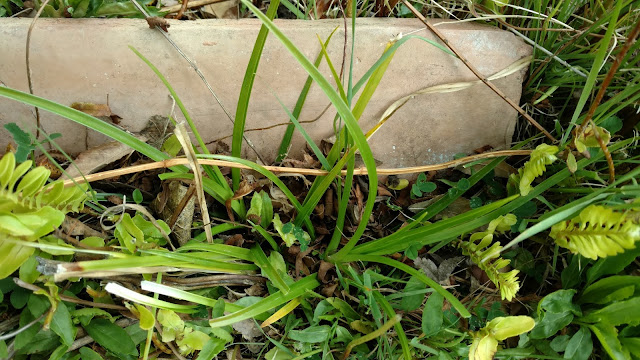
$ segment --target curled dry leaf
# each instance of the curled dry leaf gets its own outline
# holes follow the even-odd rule
[[[168,27],[169,29],[170,25],[166,19],[159,17],[147,17],[146,20],[148,24],[150,29],[154,29],[156,26],[162,29],[163,31],[168,32]]]
[[[97,117],[108,117],[115,123],[119,123],[121,118],[121,117],[113,113],[110,108],[108,104],[97,104],[85,102],[75,102],[71,104],[71,108],[78,110],[92,116]]]
[[[161,219],[170,224],[172,219],[175,217],[175,222],[172,228],[172,233],[181,246],[191,239],[191,225],[194,218],[196,197],[192,196],[182,209],[178,209],[181,202],[188,192],[188,188],[177,181],[170,181],[167,186],[163,186],[162,192],[155,198],[151,204],[152,209],[158,213]],[[175,212],[181,210],[177,217]]]
[[[69,178],[72,178],[93,173],[99,170],[105,166],[122,158],[132,153],[133,149],[126,145],[116,141],[113,141],[93,147],[79,154],[72,164],[68,166],[65,170]],[[138,134],[137,138],[142,141],[146,141],[148,139],[144,136]]]
[[[65,219],[61,225],[62,231],[68,235],[75,236],[79,236],[88,237],[93,236],[102,237],[106,235],[86,225],[82,222],[72,217],[66,216]]]

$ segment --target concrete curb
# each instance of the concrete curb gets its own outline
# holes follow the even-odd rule
[[[232,126],[196,74],[162,36],[149,28],[144,20],[126,19],[38,19],[31,41],[31,68],[35,94],[66,105],[76,102],[105,103],[108,95],[112,111],[123,118],[120,125],[131,131],[140,131],[152,115],[170,113],[172,105],[168,92],[149,68],[127,48],[131,44],[152,61],[167,78],[182,99],[207,142],[232,134]],[[386,167],[416,166],[447,161],[455,154],[488,145],[498,148],[508,148],[514,129],[517,113],[483,84],[458,92],[417,96],[398,111],[370,140],[375,157]],[[170,36],[195,61],[227,108],[234,114],[241,83],[260,24],[256,19],[171,22]],[[360,122],[365,132],[372,127],[387,107],[396,100],[424,87],[447,83],[477,80],[462,63],[425,42],[411,39],[400,47]],[[288,117],[273,96],[272,91],[292,110],[306,77],[305,72],[274,36],[269,36],[255,81],[247,124],[247,129],[264,128],[288,121]],[[509,33],[495,28],[473,24],[444,23],[439,26],[454,46],[458,47],[485,76],[492,75],[531,53],[531,48]],[[420,30],[415,34],[435,40],[417,19],[381,19],[363,18],[357,20],[355,71],[356,81],[378,59],[388,41],[395,36]],[[10,87],[28,92],[25,62],[25,42],[31,19],[0,18],[0,80]],[[325,39],[334,28],[343,26],[343,20],[298,21],[281,19],[275,23],[312,60],[320,50],[316,34]],[[70,121],[41,111],[41,125],[48,132],[60,132],[64,136],[56,141],[66,150],[75,154],[107,140],[104,136],[92,132]],[[266,160],[273,160],[285,128],[281,126],[266,130],[246,132]],[[0,123],[15,122],[33,128],[35,121],[32,108],[0,97]],[[317,86],[313,85],[300,120],[316,119],[330,102]],[[315,141],[331,137],[334,112],[331,108],[316,121],[303,125]],[[494,82],[512,99],[519,101],[523,71]],[[341,65],[344,45],[344,30],[339,28],[327,50],[337,68]],[[305,146],[303,138],[296,133],[290,155],[299,157]],[[0,131],[0,146],[4,146],[12,139],[3,127]],[[323,63],[320,70],[330,79],[328,67]],[[245,156],[254,158],[245,145]]]

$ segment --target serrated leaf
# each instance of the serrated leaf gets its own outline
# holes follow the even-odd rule
[[[11,134],[17,146],[17,150],[15,155],[17,162],[24,162],[27,158],[30,152],[36,148],[32,143],[30,135],[22,130],[16,123],[9,123],[4,125],[5,129]]]
[[[578,216],[573,219],[560,222],[552,226],[550,234],[559,246],[569,249],[572,253],[578,253],[585,257],[593,259],[615,255],[629,249],[635,248],[635,242],[640,240],[640,225],[628,220],[625,213],[615,212],[609,208],[597,205],[590,205],[582,210]]]
[[[558,147],[545,144],[540,144],[530,155],[530,160],[525,164],[521,170],[519,186],[519,189],[522,196],[526,196],[531,191],[532,187],[531,185],[535,179],[537,177],[543,174],[546,169],[546,165],[553,163],[557,158],[555,155],[558,151]]]

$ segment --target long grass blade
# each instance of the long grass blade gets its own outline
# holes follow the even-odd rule
[[[250,99],[253,85],[263,49],[269,32],[269,28],[263,24],[261,27],[257,38],[246,70],[238,101],[235,118],[232,141],[232,150],[231,155],[238,158],[242,157],[242,144],[244,137],[244,132]],[[281,0],[272,0],[269,5],[265,18],[272,20],[275,16]],[[232,186],[234,190],[238,189],[240,181],[240,169],[232,169]]]
[[[351,239],[354,245],[364,232],[365,230],[375,202],[378,181],[376,173],[376,165],[370,148],[362,131],[352,113],[349,107],[332,87],[328,81],[320,72],[273,23],[268,17],[263,14],[250,2],[246,0],[242,0],[243,4],[249,8],[269,29],[282,43],[316,82],[325,93],[335,107],[337,111],[345,122],[348,130],[361,154],[369,175],[369,191],[365,207],[361,217],[361,221]]]

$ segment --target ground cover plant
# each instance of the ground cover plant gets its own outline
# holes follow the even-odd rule
[[[148,144],[90,115],[87,105],[69,107],[0,85],[0,95],[66,117],[135,149],[137,153],[111,167],[118,170],[56,181],[66,157],[55,145],[56,134],[32,134],[14,124],[7,125],[16,145],[0,158],[0,358],[31,359],[263,359],[507,359],[636,359],[640,357],[640,279],[638,272],[640,229],[638,126],[640,104],[639,1],[524,1],[514,5],[490,1],[464,3],[352,2],[343,3],[271,1],[265,11],[243,0],[240,14],[259,18],[263,25],[255,42],[235,114],[232,146],[227,153],[210,153],[176,91],[145,55],[131,48],[167,88],[186,122],[169,119],[169,133],[157,144]],[[283,7],[299,19],[346,15],[350,32],[359,37],[355,16],[379,15],[441,17],[489,23],[520,34],[535,46],[524,89],[521,124],[511,152],[488,152],[439,166],[425,167],[414,182],[379,174],[367,140],[376,129],[361,129],[358,121],[393,60],[394,51],[407,41],[424,41],[455,58],[457,51],[441,43],[411,35],[392,39],[378,61],[361,79],[352,78],[348,59],[343,73],[323,49],[314,60],[305,58],[271,21]],[[291,122],[280,147],[277,166],[266,166],[241,158],[247,112],[255,73],[267,35],[278,39],[309,74],[294,110],[281,105]],[[298,119],[310,86],[320,87],[332,103],[336,127],[336,143],[323,149],[311,141]],[[295,130],[307,139],[310,152],[303,162],[287,162],[286,153]],[[12,15],[22,4],[0,1],[0,8]],[[326,79],[316,68],[321,62],[329,65],[333,79]],[[279,172],[300,173],[301,177],[279,177]],[[356,167],[356,155],[364,161],[362,168]],[[321,39],[322,49],[334,38]]]

